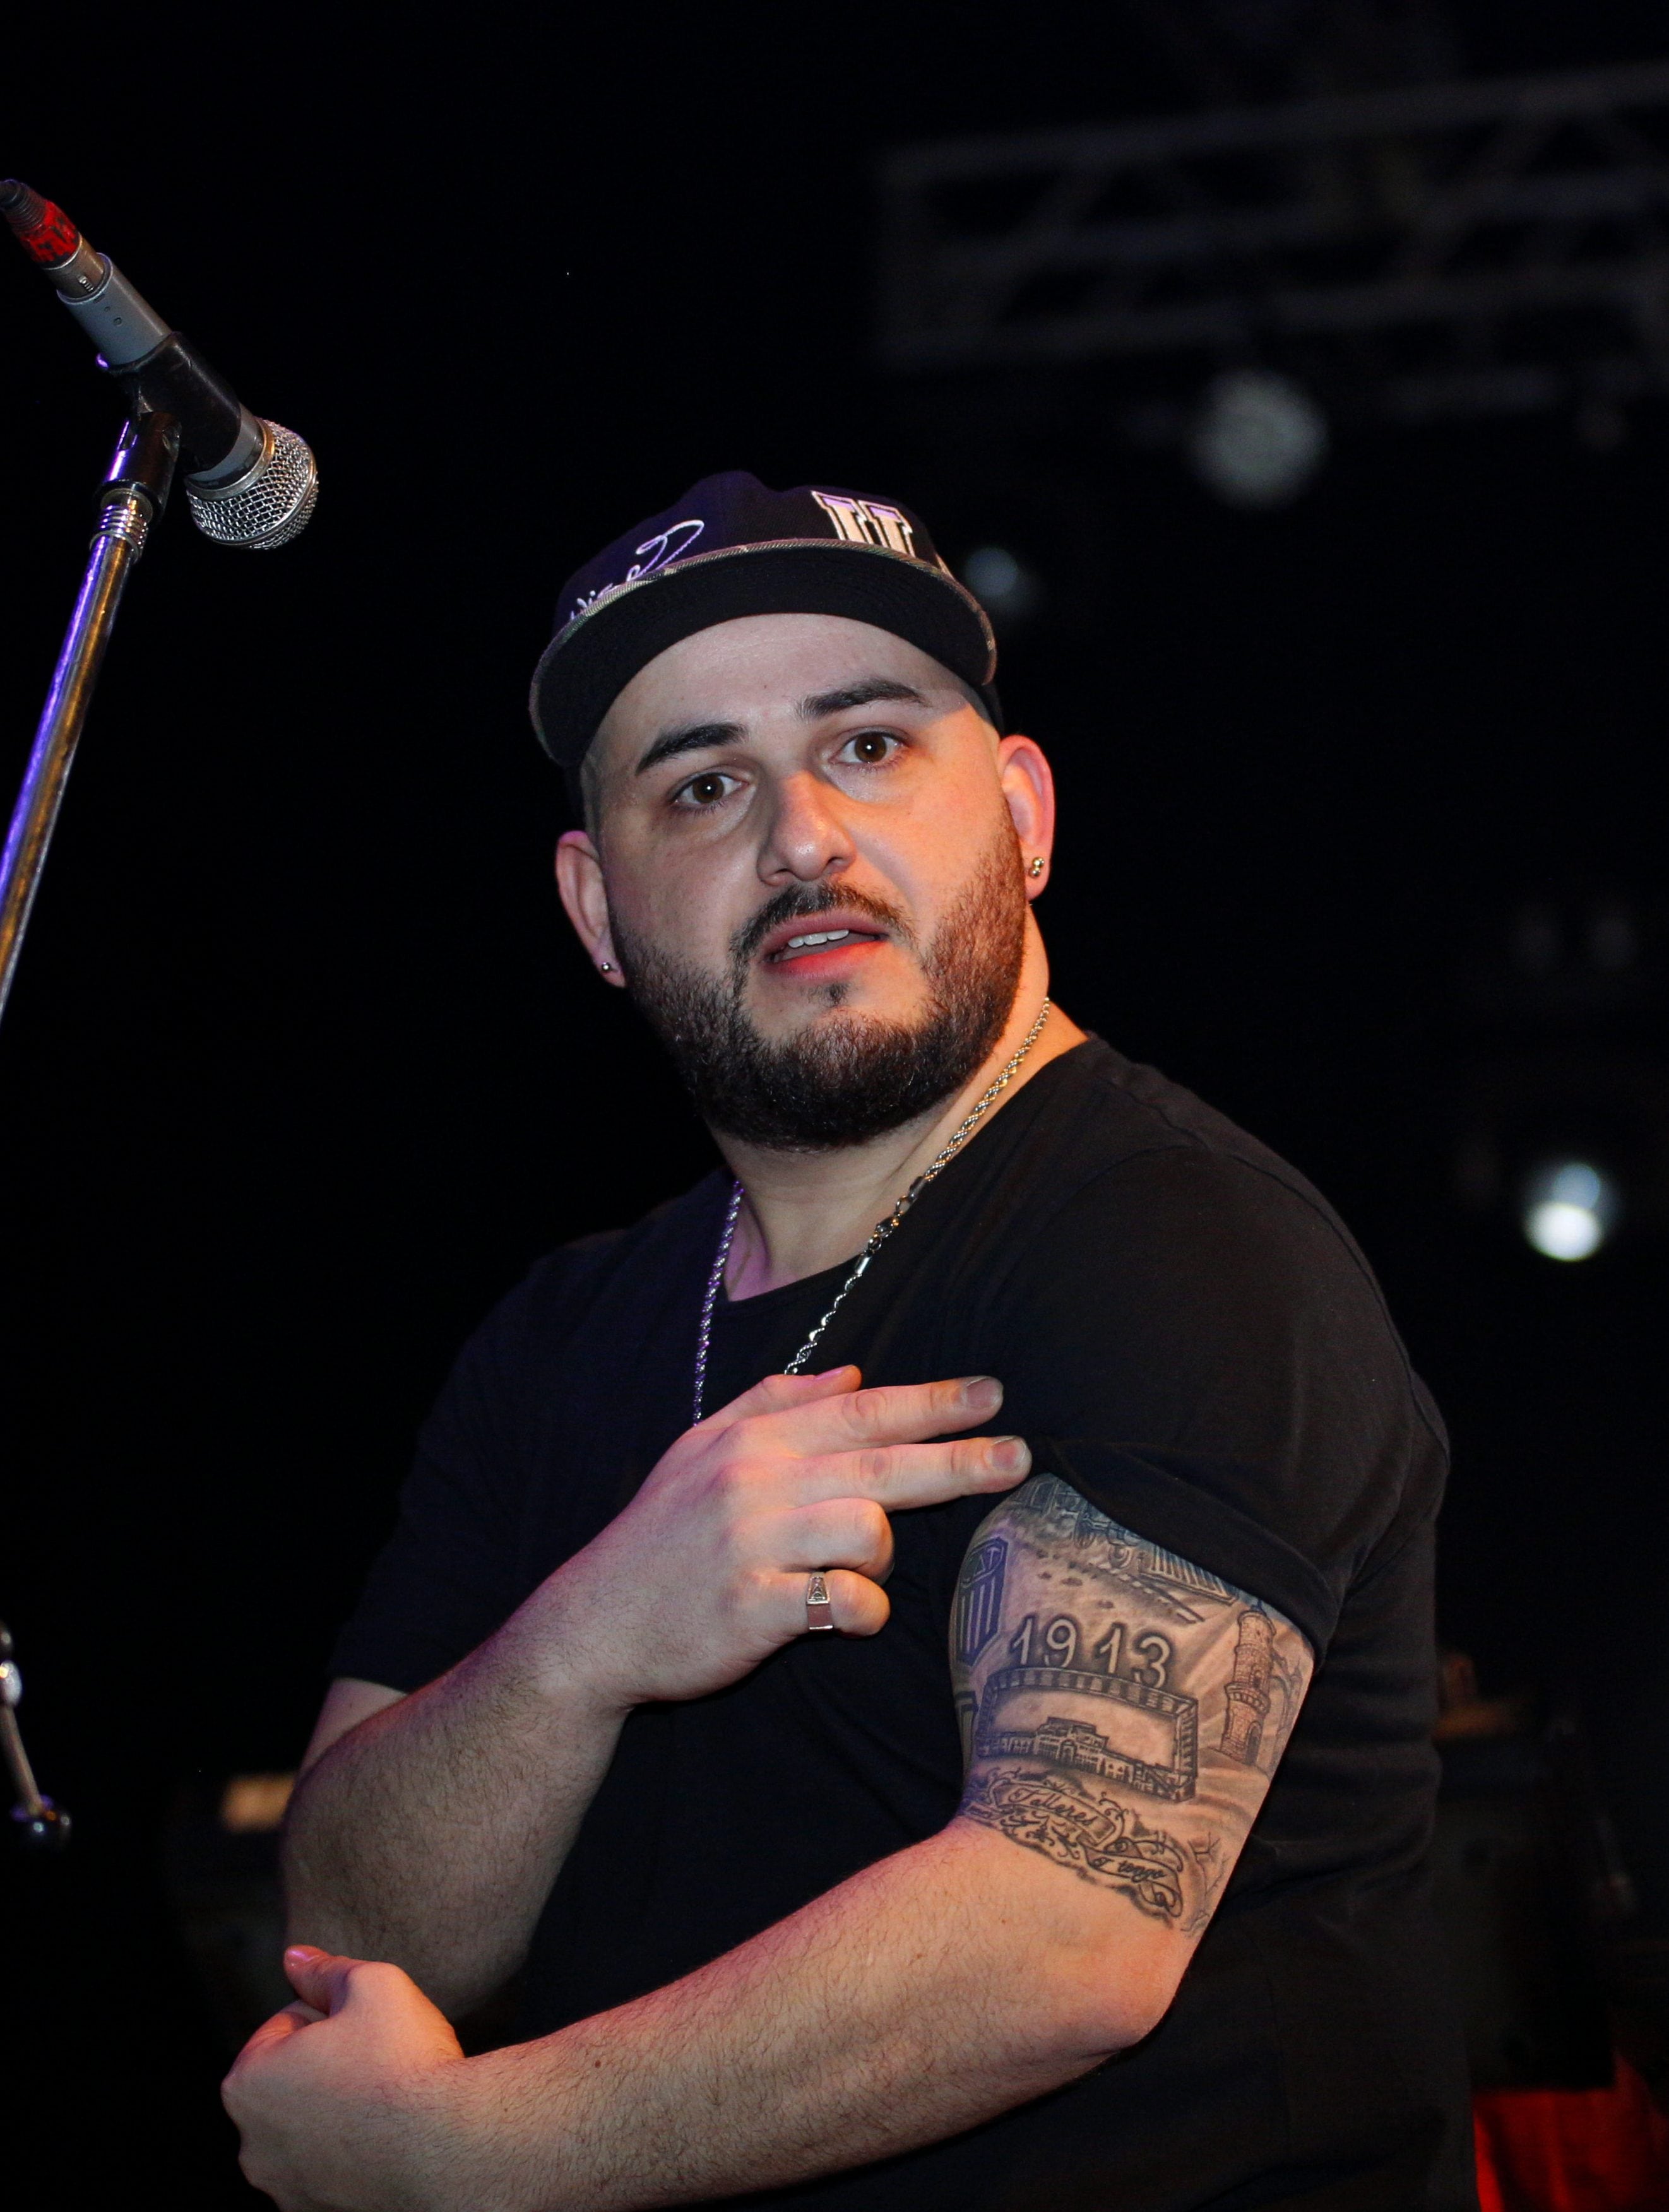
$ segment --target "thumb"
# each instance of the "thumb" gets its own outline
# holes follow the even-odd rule
[[[283,1958],[286,1975],[300,1999],[320,2014],[335,2014],[345,2002],[352,1968],[363,1962],[326,1952],[316,1947],[302,1944],[287,1947]]]

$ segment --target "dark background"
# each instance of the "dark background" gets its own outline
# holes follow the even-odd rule
[[[1037,16],[864,8],[760,18],[630,16],[612,34],[554,15],[311,47],[301,24],[163,82],[141,40],[15,107],[4,163],[57,198],[262,410],[302,428],[322,464],[319,516],[297,545],[258,561],[215,550],[172,514],[131,591],[0,1041],[1,1611],[19,1639],[31,1749],[78,1832],[62,1862],[3,1858],[7,2006],[39,2095],[21,2101],[8,2162],[53,2159],[75,2203],[161,2160],[182,2203],[241,2196],[213,2090],[223,2058],[159,1875],[159,1835],[182,1786],[295,1763],[320,1698],[327,1643],[386,1525],[413,1429],[463,1334],[541,1249],[641,1212],[702,1171],[710,1151],[626,1007],[588,975],[548,882],[562,793],[527,729],[523,698],[562,574],[700,475],[728,465],[897,496],[926,514],[952,560],[994,537],[1024,554],[1046,597],[1004,649],[1005,698],[1057,762],[1066,820],[1044,921],[1073,1015],[1201,1091],[1299,1163],[1352,1221],[1455,1433],[1444,1623],[1493,1688],[1578,1693],[1649,1930],[1669,1935],[1669,1815],[1664,1768],[1662,1248],[1646,1233],[1562,1268],[1455,1195],[1471,1066],[1498,1047],[1544,1048],[1460,994],[1456,979],[1526,901],[1621,897],[1649,919],[1662,838],[1654,771],[1669,672],[1663,598],[1669,407],[1643,404],[1604,452],[1559,417],[1348,437],[1300,501],[1273,514],[1231,512],[1166,454],[1136,454],[1113,434],[1091,380],[894,379],[875,367],[875,157],[917,138],[1175,110],[1197,97],[1118,9]],[[0,264],[5,507],[0,762],[13,788],[70,601],[118,404],[22,256]],[[1669,53],[1669,10],[1470,5],[1451,12],[1477,75]],[[1625,1048],[1658,1051],[1649,1003]]]

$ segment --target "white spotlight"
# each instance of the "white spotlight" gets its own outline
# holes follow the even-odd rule
[[[1189,441],[1189,453],[1196,471],[1210,489],[1230,503],[1247,507],[1273,507],[1292,499],[1309,482],[1325,454],[1330,437],[1325,416],[1306,391],[1286,377],[1270,371],[1242,370],[1221,374],[1207,389],[1203,406]]]
[[[963,580],[996,622],[1016,620],[1031,611],[1043,595],[1038,580],[1007,548],[995,544],[978,547],[968,555],[963,568]]]
[[[1562,1261],[1576,1261],[1592,1255],[1601,1245],[1616,1221],[1618,1207],[1616,1187],[1602,1172],[1586,1162],[1567,1160],[1546,1165],[1532,1176],[1526,1188],[1521,1224],[1527,1242],[1544,1256]]]

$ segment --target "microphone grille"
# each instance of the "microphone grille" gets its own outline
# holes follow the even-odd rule
[[[184,484],[192,517],[200,532],[216,542],[231,547],[255,550],[277,549],[298,536],[311,517],[318,494],[318,471],[312,451],[296,434],[277,423],[262,422],[268,436],[268,453],[244,477],[222,492],[208,492],[195,487],[188,477]]]

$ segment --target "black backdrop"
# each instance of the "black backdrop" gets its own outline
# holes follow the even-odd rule
[[[8,2008],[40,2094],[15,2125],[82,2202],[161,2158],[183,2203],[239,2195],[212,2093],[219,2057],[155,1872],[158,1822],[182,1780],[293,1764],[317,1701],[327,1641],[386,1523],[412,1429],[463,1332],[541,1249],[643,1210],[703,1169],[709,1149],[630,1016],[565,943],[547,865],[562,797],[527,731],[522,700],[561,573],[712,468],[855,484],[922,507],[952,553],[1017,530],[1050,595],[1004,657],[1009,708],[1057,757],[1067,817],[1045,921],[1072,1012],[1198,1089],[1297,1159],[1357,1227],[1457,1435],[1445,1621],[1495,1686],[1575,1686],[1653,1927],[1669,1922],[1669,1814],[1661,1776],[1664,1402],[1650,1241],[1562,1271],[1455,1206],[1449,1175],[1462,1034],[1452,982],[1471,934],[1513,902],[1578,878],[1642,894],[1661,845],[1650,793],[1669,671],[1660,611],[1669,410],[1599,454],[1559,420],[1349,441],[1296,506],[1256,517],[1217,507],[1170,459],[1130,454],[1086,384],[899,385],[874,368],[874,155],[913,137],[1170,108],[1181,98],[1109,15],[1021,41],[978,10],[854,10],[757,32],[637,17],[611,38],[557,19],[349,46],[295,23],[165,84],[136,36],[104,96],[58,74],[13,115],[8,164],[57,198],[245,392],[315,444],[325,490],[308,535],[260,560],[216,551],[173,514],[134,583],[0,1042],[1,1603],[26,1662],[30,1743],[79,1832],[63,1863],[5,1862]],[[116,403],[22,257],[1,270],[6,507],[0,751],[10,793],[67,611]],[[1608,9],[1608,46],[1556,8],[1462,10],[1478,72],[1664,52],[1662,9]]]

